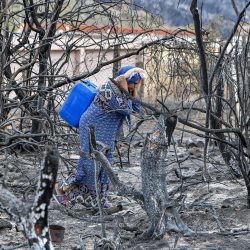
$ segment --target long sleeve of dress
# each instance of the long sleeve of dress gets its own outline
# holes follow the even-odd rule
[[[132,106],[133,112],[140,113],[141,111],[141,105],[138,103],[134,103],[133,101]],[[136,97],[137,100],[139,100],[139,97]]]

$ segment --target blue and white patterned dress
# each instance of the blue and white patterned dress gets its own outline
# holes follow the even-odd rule
[[[108,160],[112,165],[112,153],[114,149],[116,136],[124,120],[133,112],[140,112],[140,105],[134,103],[123,94],[115,84],[109,82],[101,86],[93,102],[87,110],[85,111],[80,120],[79,126],[80,138],[81,151],[85,152],[89,152],[88,137],[88,127],[90,124],[94,125],[96,134],[96,140],[108,145],[110,149],[107,155]],[[93,160],[82,157],[79,160],[76,170],[75,181],[82,183],[94,190],[95,182],[95,169]],[[109,179],[104,170],[101,167],[99,180],[101,185],[109,185]]]

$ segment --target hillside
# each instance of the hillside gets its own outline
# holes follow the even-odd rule
[[[163,18],[167,25],[172,26],[187,26],[193,23],[192,16],[190,12],[190,5],[193,0],[181,0],[177,1],[171,0],[156,0],[158,1],[150,0],[134,0],[134,3],[144,7],[147,10],[159,15]],[[233,23],[237,17],[235,10],[232,4],[232,0],[222,0],[219,2],[215,0],[208,0],[204,1],[198,1],[199,9],[202,14],[202,20],[204,27],[212,23],[216,23],[222,35],[226,35],[231,28]],[[237,10],[240,12],[246,3],[248,1],[240,0],[234,0]],[[248,10],[245,19],[248,22],[250,18],[250,10]]]

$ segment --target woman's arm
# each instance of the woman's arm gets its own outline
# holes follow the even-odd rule
[[[103,85],[102,85],[97,96],[96,101],[98,102],[102,101],[102,107],[106,109],[110,112],[114,111],[120,113],[124,115],[128,115],[132,113],[133,112],[140,112],[140,105],[134,103],[128,98],[126,94],[122,92],[118,86],[111,82],[109,82]],[[116,79],[119,84],[121,88],[128,92],[128,85],[126,80],[125,77],[121,76],[117,79]]]
[[[133,111],[133,104],[131,100],[113,83],[112,82],[108,82],[106,85],[105,92],[110,91],[110,98],[105,98],[107,99],[107,103],[111,110],[118,112],[124,115],[128,115],[132,113]],[[121,76],[117,79],[117,81],[122,89],[128,92],[128,85],[126,80],[125,77]]]

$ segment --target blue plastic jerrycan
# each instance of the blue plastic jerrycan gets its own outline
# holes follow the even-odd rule
[[[84,112],[90,105],[94,98],[96,94],[97,88],[95,84],[88,80],[84,80],[81,82],[75,83],[65,101],[61,107],[59,111],[59,114],[63,120],[64,120],[70,125],[77,128],[79,127],[79,123],[81,116]]]

